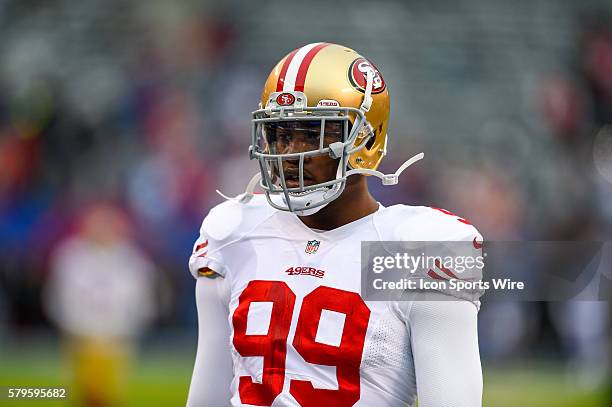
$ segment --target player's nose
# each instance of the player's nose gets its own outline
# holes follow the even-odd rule
[[[299,159],[290,159],[284,160],[283,167],[283,172],[286,174],[294,174],[299,176]],[[303,171],[305,180],[312,178],[311,172],[310,172],[307,164],[310,160],[309,156],[304,156],[304,169]]]

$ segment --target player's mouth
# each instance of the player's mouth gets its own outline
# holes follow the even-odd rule
[[[297,188],[300,186],[299,183],[299,176],[289,175],[285,175],[285,181],[288,188]],[[304,187],[314,184],[314,182],[311,178],[304,176]]]
[[[287,188],[299,188],[299,171],[289,169],[284,171],[285,180]],[[303,173],[304,187],[312,185],[315,183],[313,178],[305,172]]]

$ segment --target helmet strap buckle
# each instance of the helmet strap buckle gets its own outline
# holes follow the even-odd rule
[[[344,152],[345,144],[341,142],[334,142],[329,145],[329,156],[333,159],[338,159],[342,157]]]

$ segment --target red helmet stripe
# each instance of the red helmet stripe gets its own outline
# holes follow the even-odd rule
[[[284,83],[288,68],[296,53],[298,52],[299,48],[291,52],[286,58],[281,69],[280,75],[279,75],[277,83],[276,91],[279,92],[283,90]]]
[[[313,59],[318,52],[329,44],[325,43],[321,43],[312,48],[305,56],[301,64],[297,73],[295,84],[295,91],[304,91],[304,86],[307,72],[310,65]]]

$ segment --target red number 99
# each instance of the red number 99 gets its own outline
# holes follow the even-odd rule
[[[306,362],[336,367],[338,390],[315,389],[310,381],[300,380],[291,380],[289,393],[304,407],[327,405],[346,407],[354,405],[360,399],[360,383],[359,370],[370,313],[368,307],[357,293],[321,286],[304,297],[293,341],[293,345]],[[239,298],[239,304],[234,313],[232,319],[234,330],[234,347],[242,357],[262,356],[264,361],[262,383],[255,383],[250,376],[241,376],[239,380],[239,395],[242,403],[261,406],[270,406],[276,397],[282,392],[285,376],[285,365],[288,335],[295,302],[295,295],[285,282],[256,280],[250,282]],[[339,347],[314,341],[317,331],[323,309],[345,314],[345,322]],[[266,335],[245,334],[249,307],[252,302],[273,302],[269,328]]]

